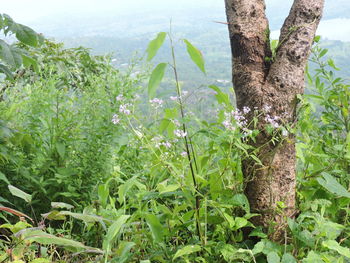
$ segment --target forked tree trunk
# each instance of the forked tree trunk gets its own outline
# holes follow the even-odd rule
[[[269,25],[265,13],[265,0],[225,0],[227,19],[231,44],[233,69],[232,73],[238,108],[242,110],[244,106],[252,108],[256,107],[261,111],[268,106],[272,107],[267,114],[271,117],[279,116],[278,123],[291,124],[296,121],[296,95],[304,92],[304,77],[305,69],[317,27],[321,18],[324,4],[324,0],[295,0],[289,14],[282,27],[277,50],[275,58],[271,58],[271,54],[269,34]],[[254,146],[261,147],[259,154],[264,167],[259,166],[254,162],[245,162],[243,166],[247,184],[246,193],[250,203],[252,211],[262,215],[255,218],[254,223],[262,226],[266,229],[273,225],[275,230],[270,238],[278,241],[283,236],[286,217],[293,217],[296,210],[295,202],[296,176],[295,137],[291,134],[277,144],[268,143],[272,137],[264,131],[263,127],[266,123],[266,115],[259,120],[260,133]],[[286,208],[282,209],[277,208],[281,201]]]

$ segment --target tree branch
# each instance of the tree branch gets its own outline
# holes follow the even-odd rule
[[[239,100],[239,98],[246,97],[245,93],[249,88],[250,94],[254,92],[258,97],[261,92],[261,87],[264,83],[268,68],[265,58],[271,56],[271,53],[269,39],[269,30],[268,21],[265,14],[265,5],[264,0],[252,0],[248,1],[236,0],[225,0],[226,11],[230,37],[232,52],[233,74],[233,82],[235,87],[240,87],[239,89],[235,90],[237,94],[237,101],[238,107],[242,107],[245,102]]]
[[[277,93],[281,92],[289,95],[287,101],[291,101],[294,99],[291,96],[302,93],[304,88],[304,73],[317,27],[320,21],[324,4],[324,0],[295,0],[291,9],[291,10],[282,27],[279,42],[279,47],[276,54],[276,58],[271,67],[266,81],[275,88]]]

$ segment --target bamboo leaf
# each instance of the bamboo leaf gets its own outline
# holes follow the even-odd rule
[[[157,53],[157,52],[162,45],[163,45],[166,35],[166,33],[165,32],[161,32],[159,33],[158,33],[157,37],[151,41],[150,42],[147,48],[146,52],[148,53],[147,60],[148,61],[152,60],[152,59]]]
[[[120,230],[130,216],[128,215],[121,215],[108,229],[105,239],[108,243],[112,241],[118,234]]]
[[[163,227],[156,216],[152,214],[147,214],[145,217],[146,221],[148,225],[151,230],[152,235],[155,242],[159,243],[163,242]]]
[[[201,52],[188,41],[189,40],[184,39],[184,41],[187,47],[187,51],[189,55],[192,60],[204,74],[206,73],[205,70],[205,65],[203,56]]]
[[[186,246],[178,250],[177,251],[174,256],[173,259],[174,261],[177,258],[181,257],[185,255],[188,255],[192,253],[197,252],[201,250],[201,247],[198,245],[190,245]]]
[[[161,63],[156,66],[151,75],[148,85],[148,93],[149,99],[151,99],[155,96],[157,88],[158,88],[164,76],[164,74],[167,64],[165,63]]]
[[[0,174],[0,181],[4,181],[5,183],[10,184],[10,183],[6,176],[5,177],[5,173],[4,175],[1,171]]]
[[[15,196],[16,196],[22,199],[28,203],[30,203],[32,199],[32,196],[31,195],[26,193],[23,191],[12,185],[8,185],[8,188],[12,195]]]

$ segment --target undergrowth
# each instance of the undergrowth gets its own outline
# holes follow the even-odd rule
[[[152,72],[146,85],[146,71],[136,63],[132,63],[128,70],[122,72],[111,66],[109,57],[92,57],[85,48],[65,49],[60,45],[46,40],[40,47],[21,47],[38,61],[38,71],[24,69],[15,80],[2,82],[0,109],[0,169],[1,193],[0,262],[210,262],[340,262],[350,262],[349,223],[350,194],[349,189],[350,145],[349,107],[350,95],[349,86],[332,71],[337,70],[332,60],[324,60],[326,51],[315,45],[310,63],[317,63],[316,73],[308,73],[310,93],[298,96],[298,127],[291,127],[279,122],[278,116],[270,116],[268,106],[262,111],[246,108],[241,111],[235,108],[231,92],[226,92],[215,86],[209,86],[216,99],[217,116],[210,121],[197,118],[188,102],[192,93],[181,89],[181,79],[177,72],[175,47],[171,34],[161,33],[149,44],[145,57],[149,64],[168,36],[172,61],[158,64]],[[272,243],[265,232],[251,223],[250,219],[257,215],[250,212],[249,202],[244,194],[244,183],[241,162],[249,158],[260,164],[256,149],[246,142],[255,138],[259,133],[254,124],[246,121],[247,114],[265,118],[269,124],[265,128],[271,135],[271,143],[287,140],[289,132],[297,135],[298,179],[298,215],[289,221],[284,244]],[[168,98],[157,97],[157,91],[167,68],[173,72],[174,95]],[[202,53],[187,40],[181,40],[179,45],[187,49],[190,58],[205,75],[205,65]],[[283,213],[284,205],[279,203],[279,213]],[[147,85],[147,94],[141,90]]]

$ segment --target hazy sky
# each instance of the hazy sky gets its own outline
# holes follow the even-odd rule
[[[46,23],[50,23],[53,19],[63,15],[74,16],[86,16],[121,15],[132,14],[135,10],[148,12],[160,12],[163,10],[175,10],[180,8],[212,8],[212,10],[222,10],[224,14],[224,0],[0,0],[1,4],[0,13],[7,13],[17,21],[31,26],[37,21],[44,18]],[[329,39],[337,39],[345,41],[350,41],[350,0],[326,0],[325,18],[321,23],[318,33]],[[268,14],[270,19],[278,17],[281,19],[287,14],[293,0],[266,0]],[[337,15],[337,11],[333,10],[337,10],[343,14],[349,14],[346,19]],[[328,21],[327,17],[336,18]],[[275,10],[279,10],[278,14]],[[276,30],[273,34],[277,34]]]

